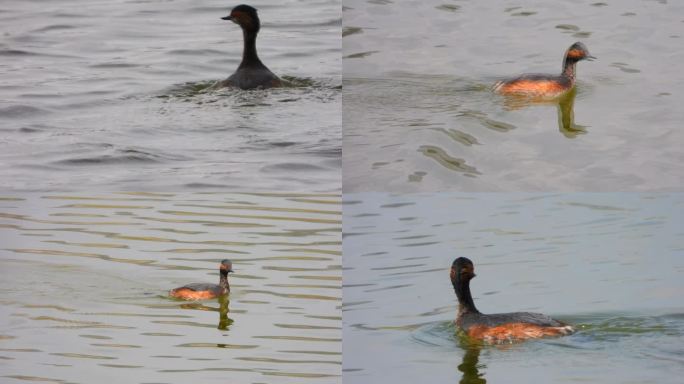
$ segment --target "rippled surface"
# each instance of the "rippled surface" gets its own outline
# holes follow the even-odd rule
[[[0,382],[35,382],[78,383],[108,382],[115,376],[119,382],[138,383],[238,382],[243,383],[340,383],[341,370],[341,304],[340,203],[338,195],[204,194],[181,194],[33,195],[2,197],[0,205]],[[231,292],[228,302],[212,300],[197,302],[178,301],[166,297],[168,290],[192,282],[218,283],[218,261],[230,257],[235,273],[230,275]]]
[[[344,270],[343,337],[345,383],[393,382],[410,383],[426,381],[476,383],[527,382],[531,376],[540,382],[648,383],[679,383],[684,365],[684,278],[684,195],[594,194],[543,195],[539,194],[430,194],[398,196],[368,193],[344,195]],[[457,302],[447,274],[451,264],[458,255],[474,260],[477,275],[471,286],[477,308],[484,313],[523,311],[541,312],[579,326],[579,331],[572,336],[499,346],[477,346],[456,337],[453,325]]]
[[[95,3],[82,0],[38,1],[4,0],[0,10],[0,134],[0,176],[8,189],[26,191],[74,190],[74,184],[89,190],[206,190],[212,188],[325,191],[340,191],[341,104],[340,4],[338,0],[313,3],[255,1],[263,23],[257,44],[261,58],[272,71],[294,83],[292,87],[266,91],[208,90],[208,85],[228,77],[238,66],[242,51],[242,33],[237,25],[220,19],[235,5],[224,1],[112,1]]]
[[[678,190],[684,182],[681,126],[684,77],[680,69],[683,58],[681,16],[684,11],[682,2],[651,1],[551,2],[377,1],[353,0],[345,2],[343,35],[344,67],[344,190],[352,192],[371,191],[572,191],[651,191]],[[575,41],[583,41],[598,61],[578,63],[577,94],[572,103],[516,103],[491,93],[490,88],[497,80],[527,72],[559,74],[564,51]]]

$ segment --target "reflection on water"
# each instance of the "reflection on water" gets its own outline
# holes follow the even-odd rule
[[[464,351],[462,363],[457,367],[463,374],[461,379],[459,382],[462,384],[483,384],[487,382],[484,378],[484,374],[480,373],[480,369],[486,370],[486,365],[479,363],[479,358],[482,347],[481,344],[462,342],[461,347]]]
[[[218,307],[212,307],[205,304],[193,302],[189,303],[181,304],[180,308],[192,310],[201,310],[208,311],[219,312],[219,317],[217,329],[224,330],[229,330],[230,326],[233,324],[234,320],[228,317],[230,300],[229,299],[229,295],[225,295],[217,298],[216,301]]]
[[[344,253],[345,257],[343,323],[345,356],[343,367],[346,383],[384,382],[411,383],[429,378],[436,382],[523,382],[533,376],[544,382],[575,381],[602,383],[627,383],[635,380],[675,384],[680,377],[684,340],[684,308],[680,299],[684,291],[684,233],[684,195],[614,193],[610,194],[396,194],[344,194]],[[479,310],[486,314],[524,311],[544,313],[579,328],[574,335],[500,345],[479,345],[458,334],[453,322],[458,304],[448,276],[451,263],[456,256],[466,256],[476,263],[478,276],[470,286]]]
[[[223,330],[228,330],[231,325],[232,325],[234,321],[228,317],[229,307],[229,303],[228,296],[224,296],[218,299],[220,307],[219,308],[219,318],[218,329]]]
[[[566,138],[574,138],[580,134],[585,134],[587,131],[585,126],[575,124],[574,119],[574,105],[576,93],[576,88],[573,88],[571,92],[560,100],[558,104],[558,112],[559,130]]]
[[[395,73],[403,79],[372,80],[366,79],[346,79],[345,91],[354,94],[343,107],[350,113],[349,133],[344,139],[350,155],[344,157],[345,175],[345,191],[380,189],[379,184],[383,181],[383,189],[394,191],[422,191],[427,183],[429,190],[438,185],[444,190],[454,189],[479,190],[485,183],[488,189],[498,189],[521,180],[508,175],[522,170],[522,165],[536,160],[536,150],[530,147],[539,133],[565,148],[570,143],[561,140],[590,136],[585,125],[575,123],[574,107],[578,96],[577,87],[558,99],[542,100],[516,96],[501,96],[493,94],[488,87],[469,84],[462,79],[439,76],[429,77]],[[518,163],[507,158],[496,160],[487,145],[495,143],[510,156],[516,156],[513,142],[521,139],[527,140],[526,159]],[[536,132],[507,121],[519,114],[535,114],[535,120],[543,121],[544,127]],[[400,111],[408,111],[406,117],[397,114],[395,109],[374,109],[369,113],[354,114],[355,108],[376,102],[383,93],[383,103],[393,103]],[[368,120],[375,126],[362,132],[355,130]],[[474,104],[489,103],[496,111],[488,112]],[[539,171],[552,179],[556,174],[548,170]],[[369,151],[375,145],[380,145],[383,151]],[[547,135],[557,129],[561,134],[554,137]],[[371,174],[375,177],[369,185],[366,178]],[[563,162],[572,163],[576,160],[572,157]],[[365,171],[356,167],[368,167]],[[526,174],[524,178],[535,177]]]
[[[583,354],[597,348],[603,349],[612,348],[617,355],[621,351],[647,357],[656,360],[661,359],[672,362],[681,361],[677,356],[682,349],[678,344],[684,336],[684,313],[653,316],[647,314],[591,313],[568,318],[581,330],[571,337],[546,339],[508,345],[486,345],[473,341],[462,335],[456,335],[453,322],[438,322],[426,324],[413,331],[411,336],[414,341],[422,345],[452,350],[448,353],[462,354],[462,358],[458,362],[458,370],[460,374],[460,383],[485,383],[488,377],[496,374],[497,366],[510,360],[542,359],[541,353],[546,352],[560,354],[560,358],[573,358],[578,354]],[[676,382],[677,377],[663,375],[660,382]],[[645,349],[656,344],[659,352]],[[493,371],[489,375],[488,364],[493,366]],[[618,378],[613,382],[626,382],[622,379]]]
[[[317,194],[123,193],[95,195],[30,195],[0,197],[0,377],[22,380],[84,383],[107,381],[115,374],[121,381],[179,383],[194,380],[201,382],[262,382],[285,383],[336,383],[340,382],[341,350],[341,254],[340,249],[341,217],[339,195]],[[236,274],[231,274],[231,293],[216,300],[184,301],[167,297],[168,289],[194,282],[214,283],[217,277],[216,264],[226,257],[233,261]]]
[[[578,135],[587,133],[586,127],[574,123],[574,106],[577,90],[574,86],[568,93],[554,100],[536,100],[513,95],[504,97],[504,106],[509,110],[515,110],[530,106],[541,105],[553,105],[557,107],[558,115],[558,121],[559,131],[566,137],[572,139]]]
[[[684,85],[684,75],[677,69],[684,56],[680,46],[681,3],[628,0],[602,5],[569,3],[559,4],[528,0],[515,4],[460,2],[454,9],[440,1],[404,2],[348,0],[343,11],[344,87],[343,91],[344,141],[343,173],[345,193],[387,190],[394,192],[489,191],[612,191],[616,190],[661,191],[679,190],[684,183],[683,155],[677,144],[684,141],[684,131],[680,129],[682,96],[675,91]],[[576,96],[552,103],[556,108],[529,102],[526,108],[515,108],[516,101],[503,100],[489,90],[499,80],[527,73],[559,74],[564,51],[575,41],[583,41],[600,60],[578,67]],[[572,111],[577,107],[577,124]],[[673,52],[664,59],[661,52]],[[661,20],[656,28],[651,20]]]

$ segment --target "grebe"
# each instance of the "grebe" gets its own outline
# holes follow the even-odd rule
[[[573,88],[575,84],[576,70],[576,63],[584,59],[591,60],[596,58],[590,55],[585,45],[580,42],[576,42],[568,48],[564,56],[562,73],[558,76],[542,74],[525,74],[513,79],[501,81],[495,84],[494,91],[504,95],[516,95],[533,97],[552,98],[560,96]]]
[[[233,272],[232,267],[232,263],[230,260],[224,259],[219,266],[220,276],[219,284],[196,283],[190,284],[172,290],[168,293],[172,297],[188,300],[199,300],[210,299],[222,296],[230,292],[230,287],[228,281],[228,273]]]
[[[458,328],[464,331],[471,338],[494,344],[547,336],[560,336],[572,333],[576,330],[571,326],[542,314],[525,312],[494,314],[482,314],[475,307],[470,291],[469,282],[475,276],[473,263],[465,257],[460,257],[454,260],[450,272],[450,278],[459,302],[458,312],[455,322]]]
[[[248,5],[238,5],[232,9],[230,15],[222,18],[224,20],[230,20],[237,24],[242,28],[244,41],[243,55],[241,63],[235,72],[227,79],[218,84],[222,87],[237,87],[243,89],[265,88],[278,87],[282,85],[282,81],[265,66],[260,60],[257,54],[256,45],[256,38],[260,28],[260,22],[256,9]]]

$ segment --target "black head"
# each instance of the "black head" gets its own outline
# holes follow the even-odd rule
[[[260,28],[260,21],[256,9],[248,5],[241,4],[235,7],[231,10],[230,15],[222,18],[224,20],[229,20],[241,26],[245,30],[253,32],[258,32]]]
[[[566,55],[566,59],[576,61],[585,60],[583,59],[591,60],[596,58],[590,54],[587,48],[584,44],[580,42],[576,42],[567,49]]]
[[[226,259],[225,259],[221,261],[220,268],[220,272],[226,274],[230,272],[234,272],[232,269],[232,263],[230,260]]]
[[[466,282],[470,280],[476,276],[474,272],[474,266],[471,260],[464,257],[460,257],[455,259],[452,265],[450,272],[450,277],[453,283],[460,282]]]

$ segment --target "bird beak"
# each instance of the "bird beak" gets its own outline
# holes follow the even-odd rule
[[[596,59],[596,57],[591,55],[587,55],[585,58],[590,61],[592,61]]]
[[[230,15],[223,17],[220,19],[225,20],[232,20],[232,16]]]
[[[228,273],[234,273],[234,272],[231,268],[230,270],[229,268]]]

